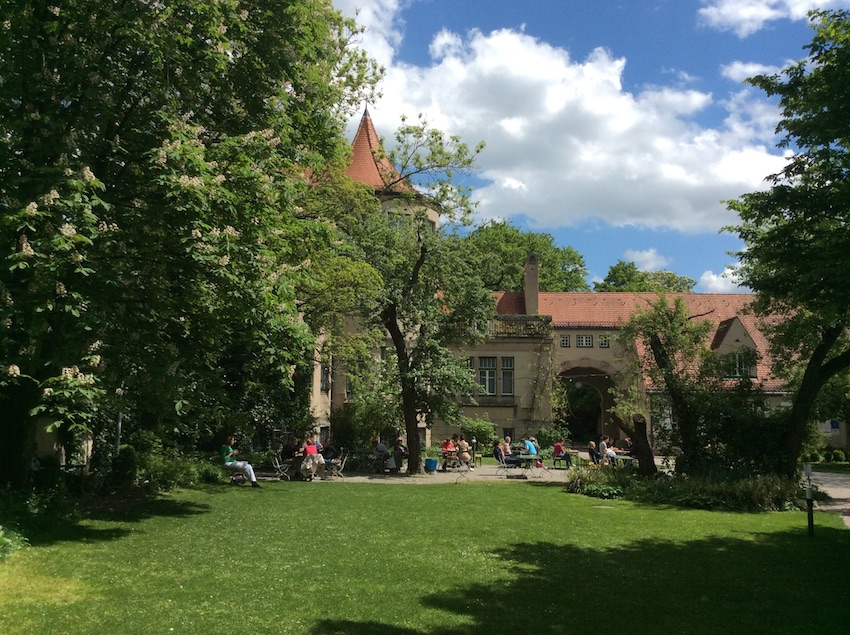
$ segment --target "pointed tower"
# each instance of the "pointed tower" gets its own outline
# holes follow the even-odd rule
[[[352,158],[345,174],[353,180],[372,187],[385,209],[396,208],[400,205],[407,209],[407,213],[412,213],[413,208],[424,209],[431,225],[435,228],[439,221],[440,212],[418,195],[412,185],[404,179],[397,169],[388,159],[375,129],[367,106],[363,114],[352,144]]]

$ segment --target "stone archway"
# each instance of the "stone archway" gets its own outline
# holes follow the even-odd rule
[[[564,385],[565,390],[575,389],[580,390],[592,389],[597,394],[599,406],[592,438],[596,440],[605,433],[616,438],[620,437],[620,430],[613,421],[609,411],[615,403],[609,389],[617,385],[614,379],[614,368],[609,364],[603,361],[583,359],[575,362],[567,362],[561,365],[558,371],[558,376]],[[580,442],[584,439],[575,439]]]

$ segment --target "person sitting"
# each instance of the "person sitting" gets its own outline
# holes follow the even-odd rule
[[[499,439],[497,443],[493,446],[493,456],[497,461],[501,465],[504,461],[504,456],[502,447],[504,443],[504,439]]]
[[[403,460],[408,458],[409,454],[407,449],[403,442],[403,440],[400,436],[396,441],[392,454],[392,466],[389,470],[394,473],[398,473],[401,471],[403,464]]]
[[[296,436],[291,436],[288,443],[281,449],[281,458],[282,462],[286,467],[286,471],[290,478],[300,474],[300,469],[303,459],[302,446]]]
[[[456,458],[456,448],[452,439],[447,438],[443,440],[441,447],[443,456],[442,472],[446,472],[448,464],[450,460],[454,461]]]
[[[244,474],[245,478],[251,482],[251,486],[258,489],[260,486],[257,481],[252,465],[249,462],[236,460],[235,456],[239,452],[232,447],[234,440],[234,436],[228,436],[224,445],[221,446],[220,453],[223,465],[226,469],[239,471]]]
[[[523,442],[525,446],[525,454],[530,455],[537,455],[538,453],[537,447],[528,435],[523,438]]]
[[[332,464],[340,464],[340,453],[336,448],[332,438],[329,436],[319,451],[325,461],[326,469]]]
[[[556,442],[553,447],[553,458],[564,462],[567,468],[572,468],[572,460],[570,454],[565,450],[564,445],[564,438],[559,438]]]
[[[461,463],[465,464],[470,471],[474,471],[474,468],[471,463],[470,447],[469,443],[465,440],[465,436],[461,434],[458,441],[458,458]]]
[[[303,457],[300,468],[300,471],[305,480],[310,481],[317,475],[323,480],[325,480],[325,464],[324,457],[320,455],[314,439],[312,435],[307,436],[303,449]]]
[[[511,445],[511,436],[506,436],[501,447],[505,463],[507,467],[517,467],[521,462],[520,457],[512,452]]]
[[[613,447],[613,440],[609,435],[604,435],[599,445],[599,453],[603,461],[606,461],[612,465],[617,465],[617,455]]]
[[[598,450],[594,441],[590,441],[588,445],[588,451],[589,457],[592,463],[596,465],[601,465],[601,456],[599,450]]]
[[[383,475],[386,469],[386,465],[390,457],[387,447],[380,439],[374,439],[374,449],[375,459],[374,468],[376,472]]]

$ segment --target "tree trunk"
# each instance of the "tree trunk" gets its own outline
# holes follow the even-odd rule
[[[797,464],[806,436],[812,409],[820,391],[829,379],[850,366],[850,350],[846,350],[828,361],[824,361],[843,332],[840,327],[833,327],[822,334],[820,343],[816,346],[806,367],[800,385],[794,398],[790,416],[790,428],[786,441],[780,469],[782,474],[791,477],[797,473]]]
[[[30,409],[37,403],[38,389],[36,384],[27,379],[20,379],[18,385],[8,387],[0,397],[2,413],[0,417],[0,436],[3,446],[3,459],[0,463],[0,485],[9,485],[13,488],[20,488],[29,482],[31,449],[35,439],[36,423],[29,413]]]
[[[633,432],[632,439],[634,443],[634,447],[635,455],[639,462],[639,473],[645,475],[655,475],[657,470],[652,449],[648,439],[648,427],[646,419],[643,415],[636,415],[632,417]]]
[[[407,474],[419,474],[423,472],[422,452],[419,433],[419,419],[416,407],[415,396],[415,389],[411,386],[405,386],[403,390],[403,413],[409,454]]]

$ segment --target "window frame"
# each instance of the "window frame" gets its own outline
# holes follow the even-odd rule
[[[515,358],[512,356],[502,356],[500,364],[501,394],[505,396],[513,396],[515,393]],[[505,389],[507,384],[510,389]],[[509,361],[509,365],[505,364]]]
[[[479,388],[479,395],[486,396],[496,396],[497,360],[497,356],[478,356],[478,360],[477,376]],[[488,360],[487,365],[482,364],[483,360]],[[492,366],[489,365],[489,360],[492,360]]]

